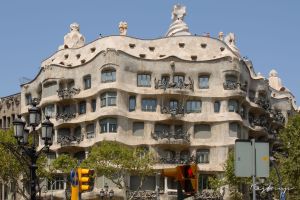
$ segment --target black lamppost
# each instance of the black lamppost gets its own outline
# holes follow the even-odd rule
[[[106,197],[110,199],[112,199],[114,195],[114,192],[112,188],[109,192],[108,189],[109,191],[109,185],[108,187],[107,183],[105,183],[104,188],[106,190],[101,189],[100,192],[100,198],[103,200],[105,196]]]
[[[36,102],[32,102],[32,107],[28,109],[29,113],[29,125],[32,127],[33,141],[30,146],[28,140],[29,134],[29,130],[25,128],[26,121],[22,120],[20,115],[13,121],[14,131],[14,136],[18,142],[18,146],[23,150],[24,156],[25,154],[30,161],[29,167],[30,169],[30,192],[31,200],[36,200],[36,190],[37,178],[36,174],[37,166],[37,160],[41,152],[45,150],[49,151],[49,146],[53,145],[52,144],[53,130],[53,122],[52,124],[48,117],[46,117],[46,120],[41,124],[42,128],[42,140],[44,140],[44,147],[39,151],[36,150],[36,144],[35,146],[36,136],[35,129],[40,123],[40,110],[36,106]]]

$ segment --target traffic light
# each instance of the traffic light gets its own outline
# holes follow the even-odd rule
[[[94,171],[95,170],[91,169],[78,168],[77,170],[78,174],[79,188],[79,192],[81,193],[87,191],[92,191],[94,186]]]
[[[177,167],[177,171],[179,179],[178,180],[184,190],[185,194],[192,195],[194,195],[198,190],[198,182],[197,165],[195,164],[191,164],[193,165],[185,165],[179,166]]]
[[[192,164],[190,165],[181,165],[174,168],[163,169],[161,175],[162,173],[162,176],[175,178],[178,182],[179,186],[184,190],[185,195],[191,196],[198,192],[198,179],[197,166],[196,164]],[[180,192],[182,191],[177,191]]]

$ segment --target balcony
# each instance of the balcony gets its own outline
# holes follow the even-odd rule
[[[165,80],[156,80],[156,77],[154,81],[155,85],[155,89],[165,89],[163,90],[170,89],[187,89],[193,91],[194,91],[194,83],[193,79],[189,77],[188,80],[188,82],[182,81],[181,79],[177,82],[172,81],[167,79]]]
[[[163,130],[161,131],[157,131],[153,133],[151,133],[153,139],[154,139],[163,143],[166,141],[169,143],[175,143],[182,142],[189,143],[190,141],[190,134],[185,131],[181,130],[177,130],[172,132],[167,130]]]
[[[225,90],[238,90],[236,89],[240,88],[240,86],[241,84],[237,82],[233,82],[227,81],[223,83],[223,86]]]
[[[250,126],[255,127],[253,126],[258,126],[262,127],[266,129],[268,129],[269,125],[269,124],[268,120],[266,116],[261,116],[256,118],[250,115],[249,116],[249,122]]]
[[[257,97],[256,99],[255,97],[254,103],[255,103],[265,110],[268,111],[270,111],[270,104],[269,100],[265,99],[267,98],[261,97]]]
[[[72,98],[73,96],[78,94],[80,93],[80,89],[78,88],[76,88],[72,87],[74,88],[69,88],[61,89],[57,90],[58,97],[64,99]]]
[[[57,113],[56,116],[56,120],[62,119],[64,121],[68,121],[76,117],[76,113],[74,112],[68,112],[64,113]]]
[[[284,124],[285,122],[285,118],[283,114],[281,113],[283,112],[273,110],[269,113],[271,113],[271,118],[272,118],[274,122],[281,124]]]
[[[162,164],[189,164],[193,162],[195,162],[195,158],[193,156],[187,157],[171,157],[161,156],[159,159],[159,163]]]
[[[185,106],[179,105],[177,106],[162,106],[161,111],[162,114],[171,114],[172,117],[175,117],[177,115],[184,115],[185,112],[184,107]]]
[[[78,145],[82,140],[83,142],[83,137],[84,139],[83,135],[77,137],[75,136],[63,136],[58,138],[57,143],[60,144],[62,145],[60,146],[69,146]]]

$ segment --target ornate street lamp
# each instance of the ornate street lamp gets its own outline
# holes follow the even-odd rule
[[[23,151],[23,155],[26,155],[30,160],[30,166],[29,164],[30,172],[30,176],[31,200],[36,200],[36,190],[37,178],[36,174],[37,166],[37,160],[40,155],[44,150],[48,151],[53,142],[53,124],[47,116],[45,121],[41,123],[42,135],[42,140],[44,140],[44,146],[41,150],[37,151],[35,141],[36,143],[36,134],[35,129],[40,123],[40,110],[37,106],[36,100],[32,102],[32,107],[28,109],[29,115],[29,124],[32,128],[33,141],[30,146],[28,141],[29,133],[29,129],[24,129],[26,122],[22,120],[20,115],[13,121],[14,131],[14,137],[18,140],[18,145]]]

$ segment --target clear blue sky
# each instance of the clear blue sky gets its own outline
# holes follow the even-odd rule
[[[171,22],[171,11],[174,4],[179,3],[187,6],[187,15],[185,20],[193,34],[202,34],[208,32],[215,38],[220,30],[225,33],[234,32],[237,37],[237,45],[242,55],[252,59],[256,72],[260,72],[267,77],[269,72],[273,67],[277,70],[285,86],[290,89],[300,103],[300,65],[299,61],[300,49],[300,1],[253,0],[249,1],[233,0],[192,0],[188,1],[158,0],[143,1],[139,0],[111,0],[107,1],[57,0],[46,1],[36,0],[24,1],[10,0],[0,2],[0,86],[0,96],[6,96],[20,91],[19,80],[22,77],[34,78],[39,70],[41,61],[54,53],[63,42],[63,37],[69,30],[69,25],[73,22],[78,22],[81,27],[81,33],[86,37],[86,41],[89,42],[97,38],[99,34],[106,35],[118,34],[118,23],[123,20],[128,22],[128,35],[140,38],[158,38],[165,34]]]

